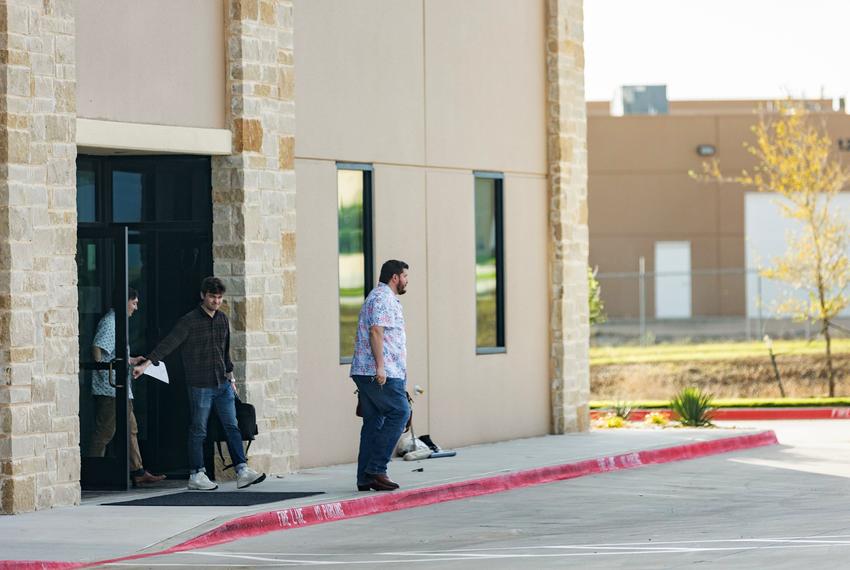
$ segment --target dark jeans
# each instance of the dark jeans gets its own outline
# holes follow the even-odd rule
[[[410,409],[405,390],[405,379],[388,378],[384,385],[380,386],[370,376],[352,376],[358,388],[363,423],[361,429],[357,476],[357,484],[366,484],[369,480],[368,474],[386,474],[388,464],[410,414]]]
[[[188,448],[190,473],[205,472],[203,452],[203,444],[206,437],[208,420],[213,406],[226,433],[228,452],[238,474],[247,463],[243,448],[241,435],[237,423],[235,407],[235,394],[228,381],[215,388],[203,388],[189,387],[190,422],[188,440]]]

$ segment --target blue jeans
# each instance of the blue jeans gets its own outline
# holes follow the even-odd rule
[[[369,376],[352,376],[353,380],[357,385],[363,422],[360,437],[360,446],[358,458],[357,480],[358,484],[368,484],[370,474],[386,474],[389,461],[410,415],[410,409],[405,390],[405,379],[389,378],[382,387]]]
[[[190,422],[188,440],[188,448],[190,473],[204,472],[203,443],[206,437],[208,420],[214,406],[226,434],[229,453],[237,473],[243,469],[247,463],[243,448],[242,439],[237,423],[235,407],[235,394],[228,381],[215,388],[197,387],[189,387]]]

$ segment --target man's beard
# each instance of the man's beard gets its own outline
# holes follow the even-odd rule
[[[397,288],[397,294],[400,295],[404,295],[406,292],[406,286],[400,286],[398,287]]]

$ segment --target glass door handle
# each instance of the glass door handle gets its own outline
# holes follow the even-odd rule
[[[122,361],[120,358],[116,358],[108,363],[108,381],[110,385],[115,388],[124,387],[124,385],[118,385],[114,379],[114,369],[113,367],[114,363]]]

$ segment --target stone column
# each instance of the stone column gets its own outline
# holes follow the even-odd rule
[[[7,0],[0,4],[0,229],[0,513],[18,513],[55,506],[80,503],[80,466],[78,400],[77,274],[75,260],[76,241],[75,36],[73,0]]]
[[[260,436],[251,446],[249,460],[253,468],[271,473],[285,473],[297,467],[297,328],[295,274],[294,73],[293,50],[293,0],[226,0],[228,124],[233,134],[233,155],[213,158],[214,271],[225,280],[232,327],[232,350],[241,394],[256,406]]]
[[[584,92],[583,14],[582,0],[547,0],[546,38],[547,44],[547,111],[550,265],[550,369],[553,434],[587,430],[589,426],[589,322],[587,269],[588,257],[586,111]]]

